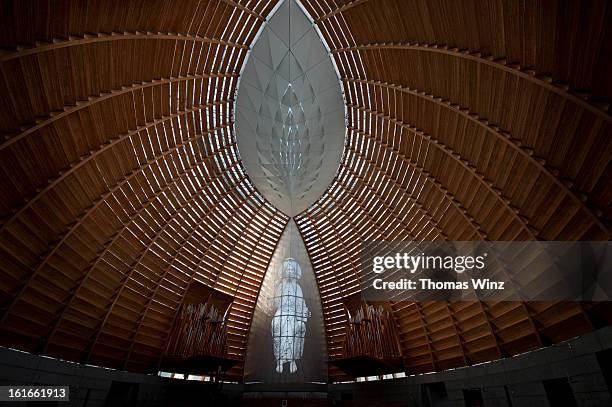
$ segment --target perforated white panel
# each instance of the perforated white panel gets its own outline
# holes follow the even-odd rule
[[[254,46],[242,76],[237,98],[236,117],[236,131],[239,151],[248,174],[260,192],[278,208],[292,217],[304,210],[320,197],[332,180],[340,162],[345,135],[344,104],[336,72],[329,56],[318,34],[295,0],[285,0],[270,19]]]
[[[266,271],[253,316],[245,360],[245,382],[290,383],[327,382],[327,351],[324,330],[321,301],[313,269],[304,244],[295,222],[291,219],[281,237]],[[288,262],[294,263],[297,270],[287,273]]]

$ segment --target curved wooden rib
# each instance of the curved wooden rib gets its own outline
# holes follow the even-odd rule
[[[111,246],[115,243],[127,226],[127,222],[123,228],[114,233],[113,238],[105,245],[103,250],[92,265],[83,275],[81,279],[77,282],[77,286],[71,291],[71,295],[69,300],[63,308],[61,312],[54,320],[54,325],[45,341],[43,339],[44,345],[43,353],[47,351],[48,346],[60,325],[66,312],[70,307],[78,292],[88,278],[91,272],[100,260],[106,253]],[[129,218],[130,222],[139,217],[158,197],[162,195],[173,186],[174,186],[187,174],[196,167],[201,165],[207,157],[202,157],[202,159],[195,163],[195,165],[186,168],[178,175],[180,175],[178,179],[168,183],[150,199]],[[210,184],[206,184],[204,188],[210,188]]]
[[[486,176],[478,171],[477,167],[470,165],[468,161],[463,158],[440,140],[429,134],[426,134],[422,131],[401,121],[374,110],[353,105],[347,103],[347,107],[355,108],[366,113],[372,114],[405,129],[429,144],[434,146],[460,165],[467,171],[482,185],[487,189],[490,194],[496,197],[502,204],[522,226],[525,231],[531,236],[532,240],[538,240],[537,231],[534,232],[535,228],[525,221],[526,217],[520,214],[520,209],[510,205],[510,199],[503,195],[503,191],[486,178]]]
[[[5,222],[0,227],[0,234],[15,220],[43,196],[91,160],[97,157],[102,153],[137,135],[142,131],[154,127],[185,115],[191,113],[210,107],[233,102],[231,101],[221,101],[194,106],[191,108],[183,110],[177,112],[137,127],[137,129],[108,140],[106,143],[102,144],[96,149],[92,150],[77,161],[72,162],[69,166],[59,172],[59,176],[51,181],[43,188],[38,191],[33,197],[29,197],[23,206],[18,210]],[[82,223],[79,219],[78,224]]]
[[[130,265],[130,271],[125,274],[120,282],[120,289],[116,291],[112,298],[111,303],[104,315],[99,325],[96,329],[97,332],[90,346],[85,362],[88,363],[99,338],[103,331],[110,316],[118,300],[121,296],[128,282],[136,271],[138,266],[149,251],[150,248],[156,243],[158,239],[172,223],[173,219],[203,193],[208,185],[206,182],[202,188],[177,208],[173,208],[174,213],[170,215],[163,225],[155,234],[148,244],[144,248],[134,263]],[[232,213],[236,213],[246,201],[244,199],[240,206],[234,208]],[[104,254],[98,257],[98,259],[104,258]],[[230,170],[234,167],[228,167],[226,171]],[[124,230],[127,228],[128,224],[126,223]],[[106,247],[109,249],[112,244]],[[91,269],[95,269],[94,265]],[[217,203],[221,201],[221,198]]]
[[[524,148],[519,142],[502,133],[499,129],[489,124],[486,120],[458,105],[433,95],[429,95],[423,92],[398,85],[363,79],[359,79],[343,78],[343,81],[348,82],[361,83],[374,86],[378,86],[410,94],[436,104],[464,117],[481,127],[518,153],[524,158],[528,160],[543,173],[567,195],[578,206],[593,219],[593,221],[606,235],[610,236],[610,231],[604,224],[598,215],[595,214],[592,209],[586,206],[584,201],[579,198],[566,184],[553,174],[549,168],[533,157],[529,149]]]
[[[401,185],[386,172],[381,169],[374,167],[381,172],[386,180],[391,183],[408,197],[408,201],[414,201],[412,205],[416,208],[416,212],[422,212],[422,214],[430,223],[431,221],[433,227],[440,236],[447,238],[446,234],[442,230],[437,222],[427,208],[420,203]],[[382,202],[386,209],[394,215],[405,228],[407,231],[409,226],[403,219],[399,219],[394,209],[389,206],[384,200],[384,197],[374,189],[374,187],[361,176],[355,172],[355,170],[345,167],[352,175],[355,178],[366,185],[367,189],[377,197]],[[410,230],[408,233],[411,240],[418,240],[416,234],[415,236]],[[346,189],[346,180],[341,183]],[[362,202],[355,200],[361,205]],[[336,199],[332,196],[334,200]],[[379,226],[375,223],[376,226]]]
[[[132,355],[138,334],[150,309],[152,303],[157,294],[163,280],[173,266],[176,260],[181,252],[181,248],[190,240],[198,229],[207,221],[206,217],[202,217],[196,224],[194,228],[190,232],[183,240],[179,248],[172,257],[156,282],[156,286],[153,292],[149,297],[144,307],[144,311],[137,321],[137,325],[133,332],[130,339],[131,343],[125,361],[124,368],[126,367]],[[165,334],[164,344],[167,340],[167,337],[172,327],[177,314],[181,308],[185,297],[183,296],[174,311],[174,315],[171,319],[172,323],[169,324],[169,328]],[[195,267],[189,277],[189,280],[184,289],[186,290],[194,279],[196,272],[199,267]],[[232,216],[247,202],[246,198],[239,202],[239,206],[235,207],[232,212]],[[208,213],[215,209],[221,201],[217,201],[212,207],[208,208]],[[237,188],[238,183],[226,192],[229,194]],[[235,241],[232,250],[236,247],[237,240]],[[210,241],[208,248],[213,244]],[[201,258],[198,264],[201,264]],[[224,227],[228,224],[227,222]]]
[[[186,145],[195,141],[203,135],[197,134],[194,136],[190,137],[178,144],[174,147],[164,152],[138,167],[138,169],[134,170],[102,196],[98,198],[78,220],[72,225],[68,231],[47,255],[30,276],[26,282],[22,284],[18,292],[14,295],[0,321],[0,325],[4,322],[16,303],[16,301],[40,272],[51,257],[67,238],[72,235],[89,215],[109,198],[115,194],[121,187],[151,165],[161,160],[170,154]],[[221,128],[229,126],[227,125],[210,130],[205,134],[209,134]]]
[[[265,17],[258,13],[233,0],[220,0],[222,1],[256,18],[257,20],[264,21],[266,20]]]
[[[392,43],[357,45],[357,46],[332,50],[331,53],[334,54],[366,50],[408,50],[418,52],[426,52],[451,56],[483,64],[511,74],[545,89],[565,99],[594,114],[598,117],[607,122],[612,124],[612,117],[609,110],[610,105],[606,103],[602,104],[593,101],[586,95],[584,89],[580,91],[581,96],[577,96],[569,87],[562,83],[555,83],[550,76],[538,76],[535,71],[510,62],[505,58],[497,58],[490,56],[483,56],[482,51],[464,50],[446,45],[414,42],[411,43]]]
[[[126,40],[151,40],[192,41],[198,43],[205,43],[216,44],[234,48],[249,49],[248,45],[238,44],[217,39],[179,33],[143,32],[123,32],[99,33],[79,35],[69,35],[68,38],[55,38],[50,42],[36,42],[34,46],[18,46],[16,51],[0,54],[0,63],[28,56],[37,54],[75,46],[80,46],[106,42]]]
[[[393,150],[392,153],[395,154],[403,160],[410,166],[417,170],[440,191],[443,195],[447,197],[451,203],[461,214],[472,227],[477,235],[483,240],[487,240],[487,234],[482,229],[482,228],[468,212],[467,210],[455,196],[451,193],[437,180],[427,170],[420,166],[402,153],[398,151]],[[352,152],[360,157],[374,167],[382,171],[381,167],[375,162],[361,153],[354,149],[350,148]],[[349,129],[367,137],[373,138],[373,136],[359,129],[349,127]]]
[[[322,16],[315,18],[314,23],[317,24],[332,17],[337,14],[340,13],[344,12],[354,7],[365,3],[369,1],[370,0],[353,0],[330,12]]]
[[[240,75],[233,73],[214,73],[212,74],[202,74],[153,80],[149,82],[143,82],[140,84],[133,84],[129,87],[124,86],[119,90],[112,90],[106,93],[101,93],[99,96],[91,97],[86,101],[77,102],[76,106],[65,106],[62,111],[52,112],[50,117],[38,121],[35,125],[28,127],[16,136],[5,135],[5,141],[0,146],[0,151],[23,139],[44,127],[49,125],[62,118],[98,103],[120,95],[147,88],[161,85],[208,78],[236,78]]]

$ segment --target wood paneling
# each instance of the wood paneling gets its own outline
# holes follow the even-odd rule
[[[155,371],[187,288],[195,281],[232,297],[227,326],[229,353],[244,359],[252,313],[265,270],[288,219],[257,193],[240,163],[233,132],[234,98],[242,65],[255,36],[276,1],[224,0],[122,2],[65,0],[47,8],[34,1],[3,2],[0,17],[0,223],[0,332],[1,344],[72,360],[137,371]],[[324,38],[340,74],[347,107],[347,136],[344,154],[334,182],[316,204],[295,218],[316,274],[323,307],[329,357],[341,354],[346,321],[343,300],[360,291],[356,271],[363,240],[550,240],[609,239],[611,217],[612,97],[612,7],[605,1],[582,2],[497,0],[303,0]],[[609,308],[601,304],[551,303],[422,303],[393,303],[406,370],[413,373],[440,370],[504,357],[557,342],[608,323]],[[242,365],[231,370],[229,379],[242,379]],[[342,380],[342,374],[331,366],[330,380]]]
[[[607,2],[553,2],[388,0],[344,1],[304,0],[305,8],[312,14],[330,48],[344,86],[348,125],[345,155],[334,183],[317,203],[296,218],[305,240],[321,290],[330,358],[341,355],[346,323],[341,301],[359,290],[357,270],[361,242],[368,240],[483,240],[606,240],[610,238],[612,131],[610,78],[612,9]],[[422,303],[394,303],[406,371],[413,373],[441,370],[509,356],[565,339],[592,329],[595,320],[586,305],[571,303]],[[341,380],[346,377],[331,367],[330,380]]]
[[[167,1],[109,3],[69,1],[46,8],[35,2],[2,3],[1,30],[0,87],[3,97],[0,116],[2,173],[0,184],[0,270],[2,310],[0,328],[2,344],[62,358],[135,371],[155,371],[188,286],[196,280],[232,298],[227,324],[228,353],[244,359],[247,335],[258,289],[273,251],[287,220],[254,189],[240,164],[233,129],[234,98],[240,69],[256,32],[273,3],[245,6],[232,1],[188,1],[180,7]],[[230,379],[241,380],[242,365],[231,371]]]

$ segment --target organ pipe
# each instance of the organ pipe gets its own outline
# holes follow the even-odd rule
[[[352,316],[349,312],[349,317],[343,349],[343,358],[348,358],[362,356],[368,356],[380,359],[393,359],[401,357],[396,324],[392,311],[388,304],[378,305],[366,304],[358,308]]]
[[[188,304],[182,307],[178,317],[169,338],[166,356],[172,357],[187,358],[202,356],[210,356],[225,357],[227,353],[226,324],[226,317],[213,305],[205,303],[198,304]]]

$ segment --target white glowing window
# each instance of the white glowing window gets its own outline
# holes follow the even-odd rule
[[[274,299],[275,313],[272,319],[273,350],[276,361],[276,373],[283,373],[287,364],[290,373],[295,373],[298,367],[296,362],[301,359],[303,354],[307,320],[311,315],[305,302],[299,282],[302,272],[298,263],[294,259],[288,258],[281,265],[281,279],[276,289]]]

